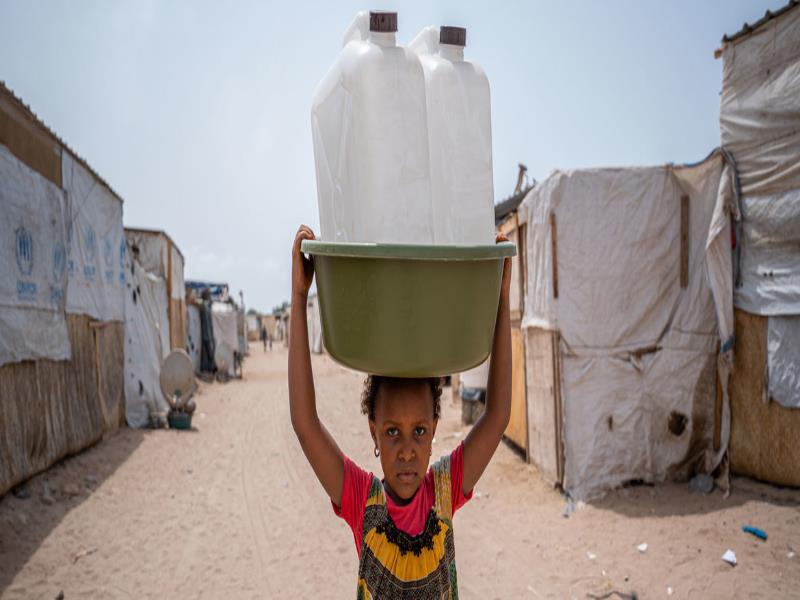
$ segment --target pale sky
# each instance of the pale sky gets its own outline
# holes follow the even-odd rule
[[[519,161],[527,165],[531,176],[542,181],[553,169],[698,161],[719,144],[719,98],[722,63],[712,57],[723,36],[786,4],[786,0],[755,0],[551,2],[384,1],[379,6],[357,1],[313,2],[86,1],[0,0],[0,78],[124,197],[124,225],[163,229],[171,235],[186,257],[186,277],[228,282],[235,293],[243,289],[246,304],[266,312],[290,296],[290,244],[300,222],[319,228],[309,110],[313,90],[339,52],[343,30],[359,10],[378,8],[398,11],[398,42],[405,44],[425,25],[456,25],[467,27],[466,58],[483,65],[491,84],[495,200],[512,193]]]

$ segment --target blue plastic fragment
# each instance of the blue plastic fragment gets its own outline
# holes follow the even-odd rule
[[[748,525],[742,525],[742,531],[749,533],[763,540],[767,540],[768,536],[766,532],[758,528]]]

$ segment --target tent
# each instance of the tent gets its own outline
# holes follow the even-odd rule
[[[212,302],[212,311],[213,329],[215,345],[215,362],[218,369],[232,378],[235,374],[234,352],[239,352],[239,311],[232,302]]]
[[[260,322],[260,316],[254,313],[246,314],[246,321],[247,341],[259,341],[261,329]]]
[[[525,346],[529,456],[547,479],[560,484],[575,498],[591,499],[629,481],[683,480],[698,472],[710,473],[722,462],[728,442],[727,375],[730,368],[733,325],[730,232],[729,220],[733,202],[733,171],[719,150],[695,165],[556,171],[528,193],[520,209],[520,222],[527,224],[525,297],[522,324]]]
[[[144,270],[163,279],[165,283],[168,301],[167,308],[169,319],[169,338],[171,348],[186,348],[186,288],[184,278],[184,255],[167,233],[159,230],[136,228],[125,228],[125,233],[128,243],[137,253],[139,263]]]
[[[522,311],[526,286],[526,256],[525,249],[527,226],[524,222],[520,221],[519,208],[522,202],[536,181],[528,183],[526,174],[527,168],[521,164],[515,193],[495,204],[495,224],[498,231],[505,235],[517,248],[517,253],[512,259],[512,275],[509,293],[510,305],[512,385],[511,412],[508,425],[504,433],[505,439],[517,447],[528,460],[527,394],[526,389],[524,335],[521,327]],[[455,398],[460,398],[461,387],[485,387],[488,374],[488,362],[470,371],[452,375],[452,389]],[[462,418],[469,422],[477,416],[473,414],[473,407],[462,407]],[[455,290],[456,294],[463,294],[464,290]]]
[[[172,349],[185,347],[187,339],[186,328],[185,289],[183,275],[183,256],[166,233],[153,230],[125,228],[127,249],[126,270],[128,277],[125,293],[125,382],[126,420],[130,427],[144,427],[151,424],[151,417],[159,414],[165,417],[169,407],[160,390],[159,378],[161,364]]]
[[[0,82],[0,208],[4,216],[0,223],[0,247],[7,249],[0,254],[0,457],[0,494],[66,456],[94,444],[119,426],[123,407],[124,252],[121,199],[101,177],[42,122],[12,91]]]
[[[734,293],[736,336],[734,373],[731,383],[732,424],[730,450],[732,471],[783,485],[800,486],[800,446],[795,442],[800,426],[800,228],[800,3],[793,1],[733,35],[725,37],[717,55],[723,58],[723,79],[720,116],[721,144],[734,158],[739,174],[741,219],[736,242],[736,283]]]
[[[512,259],[512,270],[509,294],[511,334],[512,366],[512,393],[511,412],[508,425],[505,432],[506,439],[512,442],[529,458],[529,442],[528,437],[525,364],[524,333],[522,322],[524,298],[527,287],[527,256],[525,251],[527,239],[527,224],[520,220],[519,207],[533,186],[522,186],[523,170],[519,174],[518,189],[515,194],[499,203],[495,207],[495,214],[498,231],[504,234],[518,249],[517,254]]]
[[[187,307],[187,334],[186,349],[191,359],[196,373],[200,373],[202,334],[201,328],[200,309],[196,304],[190,303]]]
[[[189,335],[190,355],[194,362],[196,371],[200,371],[202,336],[200,306],[202,302],[201,298],[204,291],[209,291],[211,306],[211,324],[215,346],[214,359],[217,369],[231,377],[235,376],[234,352],[242,359],[246,353],[247,345],[245,330],[246,326],[246,317],[244,309],[234,303],[229,293],[229,284],[186,280],[186,295],[189,306]]]
[[[309,348],[312,353],[320,354],[323,350],[323,343],[321,317],[318,297],[316,293],[309,294],[306,308],[307,314],[307,320],[309,343]]]

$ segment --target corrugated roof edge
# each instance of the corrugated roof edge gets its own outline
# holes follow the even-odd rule
[[[4,80],[0,80],[0,93],[4,93],[10,97],[27,115],[36,125],[42,129],[49,135],[68,152],[101,183],[106,187],[109,191],[119,202],[124,203],[123,199],[94,169],[46,124],[38,116],[21,98],[16,95],[12,89],[7,86]]]
[[[519,192],[498,202],[494,207],[495,217],[495,224],[497,225],[505,219],[510,214],[517,210],[527,194],[534,186],[535,182],[523,188],[520,192]]]
[[[155,234],[159,234],[164,235],[178,252],[181,256],[181,257],[185,262],[185,257],[180,249],[171,237],[166,231],[157,229],[150,228],[136,227],[127,227],[127,226],[123,228],[126,232],[129,231],[137,233]]]
[[[751,24],[744,23],[742,29],[735,33],[730,35],[725,34],[721,40],[723,44],[728,43],[736,42],[749,35],[768,22],[780,16],[793,8],[800,6],[800,0],[790,0],[787,4],[781,8],[775,11],[767,10],[764,16],[760,19]]]

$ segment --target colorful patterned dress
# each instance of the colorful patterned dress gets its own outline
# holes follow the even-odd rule
[[[379,479],[373,475],[364,511],[358,579],[357,600],[454,600],[458,599],[455,555],[452,522],[450,456],[445,456],[432,465],[435,495],[435,502],[427,518],[425,526],[420,534],[412,536],[397,528],[387,511],[387,503],[383,485]]]

